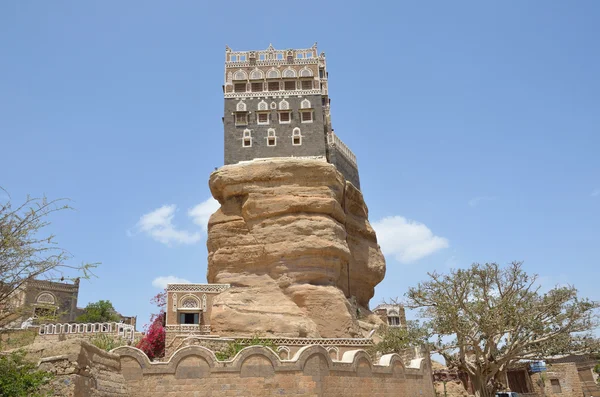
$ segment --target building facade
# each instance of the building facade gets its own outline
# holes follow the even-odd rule
[[[211,334],[210,318],[212,310],[212,304],[215,296],[229,288],[230,284],[186,284],[174,283],[167,285],[166,294],[167,292],[165,314],[165,335],[166,355],[169,356],[181,343],[185,339],[191,336],[207,336]]]
[[[77,317],[84,313],[86,309],[77,307],[80,283],[80,279],[76,278],[73,283],[42,280],[28,280],[15,291],[13,301],[15,316],[11,319],[10,328],[19,328],[22,324],[27,326],[51,323],[71,323],[75,321]],[[116,314],[120,317],[121,323],[131,325],[135,330],[137,317],[135,316],[124,316],[117,312]]]
[[[225,146],[224,161],[226,165],[262,158],[285,157],[303,157],[320,158],[336,166],[348,181],[360,189],[360,184],[356,157],[334,132],[331,126],[330,104],[325,54],[318,54],[316,43],[309,49],[277,50],[270,45],[266,50],[237,52],[226,47],[224,97],[224,138]]]
[[[405,310],[403,306],[398,304],[379,304],[374,310],[373,308],[373,313],[379,317],[383,322],[389,326],[394,327],[406,327],[406,321]]]

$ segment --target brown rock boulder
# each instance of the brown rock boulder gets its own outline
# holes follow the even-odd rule
[[[368,212],[361,193],[343,178],[333,165],[321,160],[281,158],[224,166],[211,174],[210,185],[212,194],[222,206],[211,216],[208,227],[208,283],[229,283],[233,287],[214,298],[211,325],[215,333],[223,335],[260,333],[268,335],[314,337],[362,337],[357,321],[357,307],[350,303],[349,298],[354,297],[357,305],[368,311],[369,299],[374,295],[374,287],[382,280],[385,273],[385,262],[377,243],[375,234],[368,221]]]

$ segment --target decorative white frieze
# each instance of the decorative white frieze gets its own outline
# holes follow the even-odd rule
[[[230,288],[230,284],[167,284],[167,291],[188,292],[194,292],[215,293],[219,293],[229,288]]]

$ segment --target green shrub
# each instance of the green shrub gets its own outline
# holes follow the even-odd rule
[[[17,351],[4,355],[0,355],[0,396],[7,397],[40,397],[52,394],[48,391],[41,391],[42,387],[50,382],[53,375],[47,372],[38,370],[36,365],[30,362],[25,359],[25,352],[21,351]]]
[[[277,346],[270,340],[266,340],[262,339],[258,336],[253,336],[251,339],[241,340],[234,342],[230,342],[227,347],[226,351],[218,351],[214,353],[217,359],[221,361],[228,360],[232,358],[244,348],[250,346],[262,346],[270,348],[275,352]]]
[[[93,345],[99,348],[108,352],[118,347],[129,345],[128,341],[120,337],[116,337],[112,335],[104,334],[98,334],[93,337],[88,341]]]

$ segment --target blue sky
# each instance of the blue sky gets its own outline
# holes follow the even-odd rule
[[[205,283],[206,253],[204,223],[211,208],[207,183],[210,172],[223,163],[222,96],[224,45],[237,50],[310,47],[315,41],[327,55],[334,129],[358,156],[362,189],[387,258],[387,278],[377,287],[372,306],[387,297],[399,296],[434,270],[443,271],[475,262],[524,260],[527,271],[539,274],[546,289],[558,283],[573,283],[583,295],[600,301],[597,285],[600,250],[600,50],[600,5],[597,1],[411,2],[288,2],[278,3],[178,1],[0,1],[0,184],[19,202],[27,194],[71,198],[77,210],[55,216],[51,228],[61,245],[73,253],[73,262],[102,262],[95,279],[81,283],[80,304],[108,298],[122,314],[137,315],[143,325],[153,309],[148,299],[158,291],[152,280],[172,276]]]

